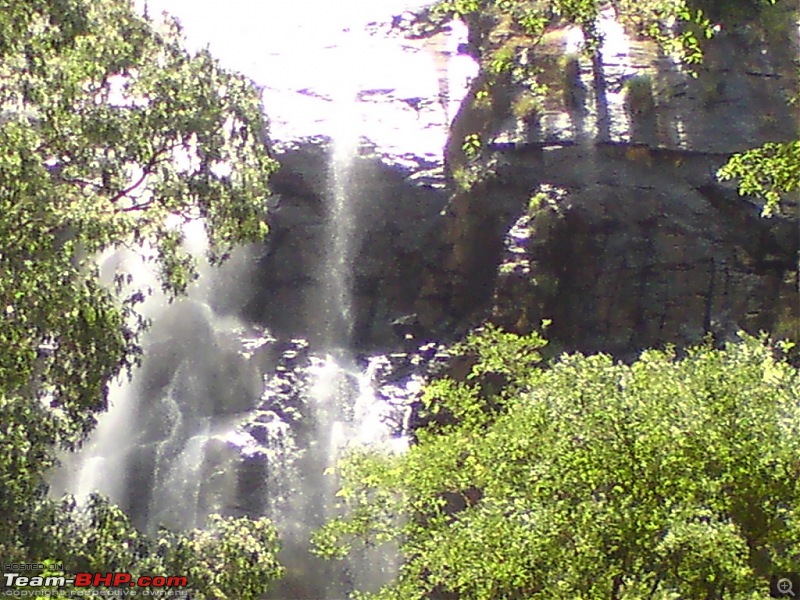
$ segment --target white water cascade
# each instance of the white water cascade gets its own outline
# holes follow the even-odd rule
[[[324,283],[323,306],[323,339],[326,346],[347,346],[352,329],[351,304],[352,254],[356,241],[359,208],[353,205],[351,189],[354,185],[352,167],[358,148],[362,123],[357,110],[356,97],[358,86],[353,73],[357,74],[360,69],[360,53],[356,35],[349,34],[341,50],[340,64],[348,65],[348,70],[334,91],[333,106],[338,116],[332,124],[331,138],[333,146],[330,160],[329,185],[330,192],[326,236],[328,250],[321,264],[321,279]]]
[[[135,525],[152,532],[161,524],[174,528],[202,527],[209,514],[269,516],[280,530],[287,576],[270,595],[275,599],[341,599],[354,589],[376,589],[394,570],[392,552],[373,553],[338,567],[311,555],[307,542],[313,530],[335,514],[336,479],[326,474],[349,444],[387,444],[396,449],[404,444],[388,422],[398,408],[380,400],[375,389],[383,361],[356,356],[352,348],[354,256],[363,227],[356,162],[364,138],[391,155],[409,153],[439,162],[454,101],[464,92],[467,76],[447,66],[449,109],[442,97],[441,55],[434,61],[426,49],[398,50],[399,40],[386,43],[367,34],[365,22],[410,8],[404,0],[369,1],[338,10],[333,3],[319,2],[335,29],[322,35],[321,18],[309,21],[310,6],[291,17],[312,29],[302,34],[288,18],[293,10],[283,2],[273,4],[293,42],[284,35],[273,49],[232,53],[233,36],[215,12],[209,12],[221,37],[210,48],[226,63],[265,83],[265,104],[274,124],[273,134],[287,141],[300,130],[325,135],[331,140],[323,255],[318,263],[317,287],[310,302],[313,346],[304,339],[275,339],[269,332],[241,319],[235,309],[251,274],[238,256],[218,272],[202,265],[200,280],[192,286],[187,297],[171,304],[156,292],[143,306],[153,325],[143,340],[144,362],[131,381],[118,382],[111,393],[111,407],[82,451],[64,458],[64,467],[52,477],[52,494],[71,493],[80,499],[98,490],[131,514]],[[103,268],[111,278],[117,272],[131,273],[135,285],[159,288],[147,265],[128,255],[106,256]],[[199,15],[211,10],[211,2],[149,1],[149,12],[174,9],[190,35]],[[386,88],[390,80],[396,97],[382,107],[358,101]],[[197,223],[185,231],[190,249],[200,256],[206,242]],[[422,121],[419,107],[410,112],[408,99],[419,95],[440,99],[423,109],[431,113]],[[268,36],[248,30],[254,22],[243,13],[237,23],[242,35]],[[323,89],[309,93],[310,86],[295,79],[303,71]],[[296,65],[298,40],[308,46],[304,66]],[[251,65],[256,56],[286,71]],[[277,37],[281,29],[272,20],[265,27]],[[311,111],[299,100],[321,99]],[[294,98],[294,112],[281,112]]]

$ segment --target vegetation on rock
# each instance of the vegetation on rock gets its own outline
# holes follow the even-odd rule
[[[551,0],[547,2],[534,2],[530,0],[443,0],[435,5],[433,12],[439,18],[463,18],[472,24],[474,44],[482,67],[483,86],[475,96],[474,111],[482,116],[472,118],[472,130],[455,132],[462,144],[464,165],[457,158],[458,152],[451,152],[451,175],[463,188],[480,179],[480,167],[472,165],[482,152],[470,140],[487,138],[487,132],[480,129],[492,112],[512,113],[519,119],[531,120],[541,105],[541,100],[549,91],[547,85],[537,81],[539,73],[532,55],[548,29],[554,26],[576,25],[583,31],[586,52],[592,57],[594,71],[598,70],[600,62],[597,52],[601,35],[596,26],[603,4],[592,0]],[[697,76],[691,68],[703,62],[703,41],[711,38],[724,27],[732,29],[749,23],[777,18],[769,9],[780,0],[760,0],[756,2],[717,2],[713,0],[649,0],[645,2],[615,2],[613,6],[622,22],[639,34],[656,40],[666,54],[672,55],[686,66],[690,75]],[[800,145],[794,141],[781,143],[774,142],[734,156],[720,171],[720,179],[739,179],[739,192],[764,199],[764,216],[776,213],[781,199],[797,190],[800,180]],[[643,81],[631,81],[627,101],[631,112],[637,115],[651,111],[653,99]],[[510,81],[521,88],[522,103],[515,99],[512,107],[505,107],[500,89]],[[785,27],[792,20],[784,14],[775,26]],[[564,93],[570,94],[569,86],[565,86]]]

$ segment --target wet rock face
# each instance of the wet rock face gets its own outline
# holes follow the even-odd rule
[[[349,174],[348,209],[357,212],[357,226],[352,243],[353,346],[359,348],[391,347],[404,337],[403,322],[413,309],[423,273],[440,240],[444,192],[432,185],[433,179],[426,179],[426,169],[436,165],[420,164],[415,172],[387,165],[376,157],[363,156],[354,160]],[[332,185],[329,153],[324,145],[308,144],[280,156],[282,167],[271,183],[276,194],[271,211],[271,235],[267,245],[253,261],[252,281],[254,289],[243,311],[250,319],[265,324],[281,337],[306,336],[322,331],[319,290],[323,289],[323,273],[330,232],[326,230]]]
[[[770,141],[784,141],[798,134],[798,114],[785,100],[799,89],[795,64],[800,54],[796,28],[785,27],[779,43],[774,30],[753,24],[711,40],[696,80],[661,55],[653,44],[634,38],[614,23],[621,38],[607,38],[601,50],[602,70],[587,57],[567,55],[569,32],[552,31],[525,58],[542,69],[542,78],[551,88],[541,105],[528,108],[523,82],[499,76],[490,86],[479,77],[454,123],[446,158],[453,189],[444,228],[446,249],[425,279],[416,312],[433,324],[444,315],[454,315],[465,324],[489,316],[513,330],[528,331],[545,318],[554,320],[548,336],[568,350],[605,351],[628,356],[645,347],[696,342],[708,331],[726,338],[739,329],[772,331],[777,335],[800,336],[800,298],[798,294],[798,205],[789,201],[783,216],[763,220],[757,202],[738,196],[734,186],[717,182],[715,173],[731,154]],[[497,23],[472,23],[486,29],[473,37],[485,58],[501,44],[518,43],[491,30]],[[469,132],[479,135],[481,147],[471,155],[462,142]],[[785,5],[779,23],[797,22]]]

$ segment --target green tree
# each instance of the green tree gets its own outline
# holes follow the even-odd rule
[[[159,268],[165,289],[174,295],[183,291],[195,276],[192,258],[183,250],[181,224],[201,218],[209,240],[211,261],[219,262],[234,243],[263,239],[268,177],[276,166],[267,149],[266,128],[258,91],[245,77],[226,71],[205,50],[192,55],[183,48],[179,26],[172,20],[157,25],[140,16],[126,0],[0,0],[0,325],[0,556],[32,560],[28,541],[35,531],[34,509],[44,496],[43,474],[55,464],[57,449],[77,446],[95,425],[95,415],[106,408],[109,382],[136,362],[143,321],[135,310],[147,291],[131,288],[120,274],[114,290],[100,285],[95,257],[107,250],[126,248],[143,253]]]
[[[389,456],[361,450],[339,465],[344,516],[328,523],[316,536],[318,552],[331,557],[346,555],[354,545],[397,541],[404,561],[395,582],[369,598],[582,599],[766,598],[770,573],[795,568],[800,559],[800,374],[766,340],[747,337],[722,349],[698,346],[679,358],[674,351],[647,351],[632,365],[619,364],[607,356],[564,355],[547,369],[537,362],[538,336],[518,337],[491,331],[470,341],[475,364],[465,381],[438,381],[425,395],[426,406],[439,412],[417,433],[418,441],[406,454]]]
[[[739,179],[739,194],[744,195],[753,195],[764,200],[763,216],[771,216],[779,210],[781,200],[787,195],[800,189],[800,140],[785,143],[771,142],[743,153],[734,155],[720,170],[718,174],[721,180]]]

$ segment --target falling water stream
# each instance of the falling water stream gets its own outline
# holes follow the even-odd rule
[[[52,477],[52,493],[72,493],[81,500],[97,489],[120,505],[140,528],[153,531],[161,524],[174,528],[202,527],[209,514],[269,516],[281,532],[287,576],[271,595],[277,599],[341,599],[352,589],[373,589],[393,574],[392,553],[374,553],[337,567],[313,557],[307,545],[311,532],[334,514],[335,478],[325,474],[349,443],[398,443],[385,417],[394,409],[377,399],[375,386],[382,361],[359,358],[351,350],[354,251],[362,225],[354,191],[359,184],[353,165],[364,137],[391,154],[409,153],[440,161],[449,119],[442,88],[441,52],[437,58],[423,48],[402,50],[400,42],[375,39],[363,27],[368,20],[385,19],[415,5],[405,0],[367,0],[344,5],[314,0],[295,3],[230,1],[225,9],[239,16],[221,19],[217,3],[176,0],[148,0],[148,11],[170,10],[184,22],[190,45],[202,46],[211,41],[211,49],[228,66],[245,72],[265,86],[264,98],[277,141],[287,141],[303,133],[324,134],[331,140],[324,255],[318,265],[319,284],[308,323],[317,323],[314,348],[305,339],[277,340],[267,331],[244,321],[230,308],[247,285],[247,276],[235,259],[219,273],[201,264],[201,277],[184,299],[171,303],[158,292],[158,284],[147,263],[128,253],[101,257],[101,272],[110,279],[118,272],[130,273],[134,284],[155,290],[142,309],[153,324],[143,339],[144,361],[131,380],[117,382],[111,391],[111,407],[81,452],[65,457],[63,468]],[[358,101],[365,93],[391,86],[394,100],[377,110]],[[201,257],[206,243],[199,222],[184,230],[190,250]],[[458,100],[469,76],[461,72],[457,83],[448,82],[449,100]],[[427,105],[427,115],[408,109],[422,95],[440,100]],[[221,288],[227,301],[219,302]]]

